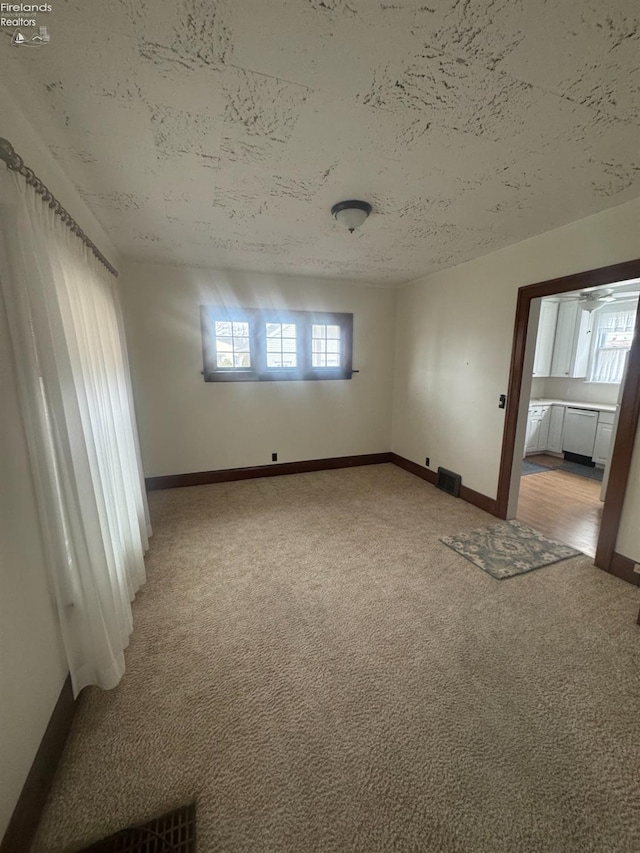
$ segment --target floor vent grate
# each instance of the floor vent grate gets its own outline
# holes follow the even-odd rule
[[[141,825],[128,828],[90,846],[84,849],[79,853],[195,853],[195,804],[190,804]]]
[[[458,497],[461,483],[461,475],[440,467],[437,470],[438,477],[436,486],[442,490],[453,496]]]

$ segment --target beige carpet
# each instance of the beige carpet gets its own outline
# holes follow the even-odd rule
[[[87,691],[35,844],[37,852],[69,849],[197,799],[199,853],[346,851],[465,851],[476,853],[634,851],[640,850],[640,630],[635,624],[639,590],[594,568],[583,556],[499,583],[438,541],[438,537],[491,523],[491,517],[390,465],[157,492],[150,495],[155,532],[148,560],[149,581],[135,604],[136,629],[127,656],[127,675],[115,692]]]

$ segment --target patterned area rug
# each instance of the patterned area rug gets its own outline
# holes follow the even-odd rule
[[[496,579],[504,579],[525,573],[578,555],[580,552],[556,540],[549,538],[518,521],[508,521],[495,524],[487,528],[473,531],[455,536],[442,537],[440,541],[457,552]]]

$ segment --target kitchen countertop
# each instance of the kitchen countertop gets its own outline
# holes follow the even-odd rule
[[[587,403],[583,402],[543,398],[532,398],[528,405],[560,405],[568,407],[586,409],[595,411],[616,412],[616,405],[612,404],[596,403],[591,402]]]

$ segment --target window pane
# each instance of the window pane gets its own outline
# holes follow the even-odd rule
[[[327,338],[338,339],[340,338],[340,327],[336,325],[328,325],[326,328],[326,334]]]
[[[327,340],[327,351],[329,352],[338,353],[340,349],[340,340]]]
[[[319,353],[313,353],[312,356],[312,367],[322,367],[326,366],[326,355]]]
[[[322,338],[326,337],[326,326],[322,325],[312,325],[312,338]]]
[[[281,340],[277,339],[268,338],[266,342],[267,352],[280,352],[281,348]]]
[[[266,323],[266,333],[268,337],[279,337],[281,334],[281,324],[271,323]]]
[[[285,353],[282,358],[283,366],[289,368],[293,368],[297,367],[297,355],[294,353]]]
[[[282,333],[283,337],[291,337],[296,338],[296,328],[295,324],[283,324],[282,329]]]
[[[608,349],[610,348],[621,349],[630,349],[633,338],[633,332],[631,331],[626,332],[622,331],[609,331],[604,334],[604,339],[602,344],[602,348]]]
[[[295,353],[297,348],[297,341],[294,339],[283,339],[282,344],[282,348],[284,352]]]
[[[245,369],[251,367],[249,328],[249,324],[245,322],[234,323],[223,321],[215,321],[216,329],[222,329],[230,334],[217,336],[215,340],[216,354],[216,368],[221,369]],[[236,337],[232,334],[239,331],[244,332],[243,336]]]
[[[328,353],[326,357],[326,363],[327,367],[340,367],[340,358],[338,354]]]
[[[322,340],[312,340],[312,351],[318,353],[324,352],[326,349],[326,341]]]
[[[267,353],[267,368],[277,368],[282,366],[282,357],[280,352],[275,353]]]
[[[216,336],[232,336],[232,324],[229,322],[219,321],[215,321],[215,332]]]

